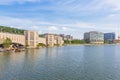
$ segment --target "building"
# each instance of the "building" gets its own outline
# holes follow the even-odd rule
[[[61,36],[59,35],[54,35],[54,44],[61,46],[65,43],[64,42]]]
[[[29,48],[36,48],[39,43],[41,43],[45,45],[46,45],[46,38],[44,37],[39,37],[39,36],[38,32],[34,31],[25,31],[24,36],[25,34],[25,41]]]
[[[24,35],[16,34],[9,33],[5,32],[7,33],[1,32],[0,33],[0,43],[1,45],[6,38],[10,38],[12,41],[12,43],[18,43],[24,45],[25,45],[25,36]]]
[[[116,38],[113,42],[113,43],[118,44],[120,44],[120,37],[119,35],[117,40]]]
[[[34,31],[26,31],[24,32],[26,45],[30,46],[29,47],[29,48],[33,48],[37,47],[38,42],[37,44],[38,40],[38,32]]]
[[[88,32],[84,33],[84,38],[85,42],[93,44],[103,44],[104,42],[104,34],[102,32],[92,31],[90,32]]]
[[[72,41],[73,39],[74,38],[70,35],[66,35],[67,40]]]
[[[44,34],[44,36],[46,39],[46,45],[52,47],[54,46],[54,35],[52,34],[46,33],[48,34]]]
[[[108,43],[113,43],[113,40],[114,42],[116,35],[115,37],[115,33],[104,33],[104,41]]]
[[[56,34],[44,34],[41,38],[39,35],[37,31],[32,31],[26,30],[26,32],[25,30],[23,34],[16,34],[4,32],[0,32],[0,44],[2,44],[6,38],[10,38],[12,41],[12,43],[19,44],[25,46],[27,46],[29,48],[36,48],[39,43],[42,44],[46,45],[47,46],[54,47],[52,46],[57,45],[62,46],[64,42],[61,36]]]
[[[37,41],[38,45],[40,43],[46,45],[46,38],[42,37],[38,37],[38,43]]]
[[[118,36],[118,40],[120,40],[120,36]]]
[[[73,40],[73,36],[69,35],[61,34],[59,35],[61,36],[63,40],[67,40],[72,41]]]
[[[61,36],[56,34],[52,34],[46,33],[47,34],[44,34],[45,39],[46,37],[46,45],[52,47],[55,45],[57,45],[62,46],[64,42]]]

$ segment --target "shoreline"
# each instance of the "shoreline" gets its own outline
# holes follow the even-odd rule
[[[20,52],[25,51],[25,48],[19,49],[20,48],[14,49],[4,48],[0,48],[0,52]]]
[[[52,48],[58,47],[71,46],[105,46],[109,45],[107,46],[112,45],[120,45],[120,44],[66,44],[62,46],[55,46],[49,48]],[[26,50],[27,49],[31,49],[31,48],[27,48],[19,49],[13,49],[15,50],[11,49],[0,48],[0,52],[21,52]],[[41,47],[39,48],[32,48],[33,49],[39,49],[44,48],[48,48],[50,47]]]
[[[79,45],[77,46],[81,45],[82,47],[82,45],[87,46],[92,46],[96,45],[94,46],[99,45],[120,45],[120,44],[66,44],[63,46],[72,46]]]

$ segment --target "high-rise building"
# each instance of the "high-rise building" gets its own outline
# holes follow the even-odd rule
[[[113,42],[115,39],[115,33],[104,33],[104,41],[109,43],[113,43]]]
[[[84,38],[85,42],[93,44],[103,44],[104,42],[104,34],[102,32],[92,31],[90,32],[88,32],[84,33]]]

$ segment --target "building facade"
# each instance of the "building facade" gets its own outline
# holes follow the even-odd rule
[[[65,43],[64,42],[61,36],[59,35],[54,35],[54,44],[61,46]]]
[[[108,43],[113,43],[113,41],[114,41],[116,36],[115,33],[104,33],[104,41]]]
[[[46,33],[47,34],[44,34],[45,39],[46,37],[46,45],[52,47],[55,45],[57,45],[61,46],[65,43],[64,42],[61,36],[59,35]]]
[[[8,33],[4,32],[5,33],[1,32],[0,33],[0,43],[1,45],[6,38],[10,38],[11,39],[13,43],[22,44],[23,46],[27,46],[29,48],[36,48],[39,43],[41,43],[47,46],[53,47],[55,44],[61,46],[62,46],[64,42],[61,36],[54,34],[44,34],[44,36],[43,37],[39,37],[39,35],[37,31],[30,31],[26,30],[26,32],[25,30],[23,35],[17,34]]]
[[[34,31],[26,31],[24,32],[26,45],[30,48],[34,48],[37,47],[38,41],[38,32]]]
[[[93,44],[103,44],[104,42],[104,34],[102,32],[92,31],[90,32],[88,32],[84,33],[84,38],[85,42]]]
[[[42,37],[38,37],[38,42],[36,43],[41,43],[45,45],[46,45],[46,38]]]
[[[67,40],[72,41],[73,40],[73,36],[69,35],[61,34],[59,35],[61,36],[63,40]]]
[[[12,41],[12,43],[18,43],[24,45],[25,45],[25,36],[24,35],[16,34],[8,33],[0,32],[0,43],[1,45],[6,38],[10,38]]]
[[[49,33],[45,34],[44,35],[45,39],[46,37],[46,45],[52,47],[54,46],[54,35],[52,34],[47,34]]]

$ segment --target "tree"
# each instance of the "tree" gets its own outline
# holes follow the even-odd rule
[[[3,43],[4,48],[9,48],[12,43],[12,40],[10,38],[6,38]]]
[[[64,40],[64,44],[70,44],[72,42],[68,40]]]
[[[0,32],[4,32],[16,34],[20,34],[23,35],[24,34],[24,30],[15,28],[8,27],[4,26],[0,26]]]
[[[71,43],[74,44],[85,44],[85,41],[83,40],[79,40],[75,39],[77,40],[72,40]]]
[[[45,44],[41,43],[38,43],[37,46],[37,48],[41,47],[45,47]]]

